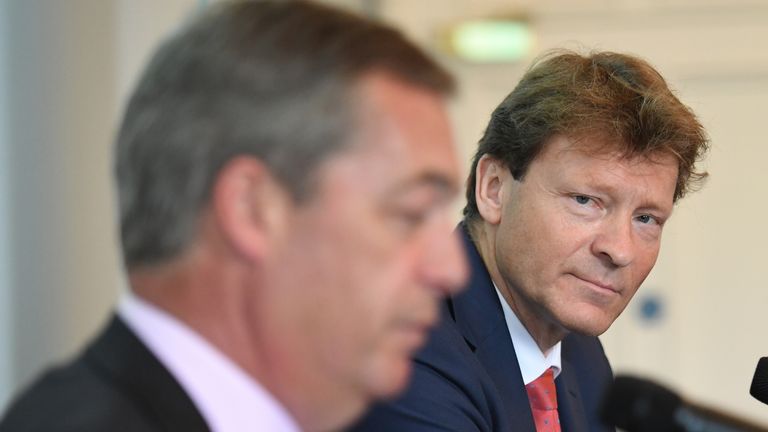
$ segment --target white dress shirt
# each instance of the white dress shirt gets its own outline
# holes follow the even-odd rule
[[[296,432],[300,430],[295,421],[281,404],[264,388],[227,357],[196,332],[166,312],[128,292],[122,296],[118,306],[118,315],[175,378],[193,402],[213,432],[271,431],[280,432]]]
[[[503,309],[505,319],[512,341],[525,385],[535,380],[549,368],[553,367],[555,379],[561,371],[561,342],[559,342],[544,354],[537,344],[506,301],[494,283],[495,288]]]

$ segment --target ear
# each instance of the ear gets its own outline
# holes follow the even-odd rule
[[[497,224],[501,221],[504,184],[503,182],[511,180],[511,175],[506,167],[498,160],[487,154],[482,156],[477,165],[476,170],[475,197],[478,209],[481,216],[485,221],[493,225]]]
[[[215,219],[225,242],[233,248],[235,253],[252,262],[261,261],[269,250],[271,241],[285,229],[290,200],[290,196],[284,188],[274,177],[268,168],[258,159],[246,156],[241,156],[230,160],[220,171],[213,186],[211,201]]]

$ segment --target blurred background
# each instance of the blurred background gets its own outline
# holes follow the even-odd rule
[[[768,356],[768,283],[764,271],[768,265],[768,196],[760,190],[768,184],[768,145],[763,143],[768,100],[768,1],[758,0],[331,0],[327,1],[392,23],[439,58],[457,77],[461,87],[451,106],[459,150],[466,167],[492,109],[512,89],[533,58],[550,48],[614,50],[639,55],[656,66],[686,103],[696,111],[711,136],[713,148],[704,165],[712,175],[703,190],[682,200],[666,229],[659,263],[626,311],[602,339],[616,372],[649,376],[697,401],[768,424],[768,409],[747,394],[758,357]],[[102,325],[124,284],[117,253],[115,216],[110,167],[112,141],[126,95],[154,45],[185,18],[212,0],[0,0],[0,413],[14,392],[47,365],[70,357]]]

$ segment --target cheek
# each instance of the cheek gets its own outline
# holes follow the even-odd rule
[[[403,283],[403,277],[398,277],[394,274],[380,274],[376,283],[369,278],[365,286],[359,287],[357,292],[347,301],[345,314],[337,317],[336,337],[329,343],[334,347],[325,353],[328,360],[334,363],[333,367],[337,372],[338,379],[352,383],[371,396],[378,398],[393,396],[404,388],[411,371],[411,360],[415,336],[406,332],[401,324],[412,315],[406,309],[419,310],[423,311],[424,301],[413,296],[414,290]]]
[[[652,270],[656,262],[659,251],[659,244],[655,243],[639,251],[636,256],[635,265],[632,272],[632,285],[636,290],[643,282]]]
[[[382,226],[381,221],[367,215],[361,215],[357,219],[335,220],[323,229],[317,229],[303,235],[303,244],[311,245],[300,250],[302,265],[312,271],[304,272],[302,268],[296,268],[294,272],[303,272],[304,288],[312,299],[308,306],[315,317],[315,333],[322,331],[322,336],[314,343],[329,344],[333,347],[327,354],[336,357],[336,361],[353,368],[365,367],[364,363],[377,361],[377,353],[385,349],[392,325],[411,308],[423,308],[424,300],[415,280],[415,270],[419,251],[417,242],[407,242]]]
[[[566,223],[563,219],[552,214],[536,214],[529,218],[517,222],[502,238],[508,250],[507,262],[519,262],[520,274],[544,282],[553,283],[562,268],[584,251],[588,236],[583,226]]]
[[[402,312],[417,300],[413,297],[413,285],[410,279],[411,269],[401,255],[386,253],[369,247],[354,251],[344,259],[337,257],[333,260],[337,266],[337,274],[327,301],[332,304],[325,313],[329,321],[342,328],[338,329],[348,337],[343,343],[355,344],[347,348],[363,352],[375,352],[381,344],[393,322],[397,320]]]

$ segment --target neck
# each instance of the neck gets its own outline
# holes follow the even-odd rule
[[[218,261],[204,253],[193,251],[172,262],[155,267],[132,270],[129,274],[129,283],[135,294],[175,317],[208,341],[272,394],[292,415],[304,432],[337,430],[363,413],[366,401],[361,401],[351,392],[328,380],[325,374],[318,373],[306,359],[312,358],[311,353],[304,353],[291,342],[295,328],[286,328],[285,322],[290,320],[290,310],[277,306],[259,288],[259,283],[252,271]]]

